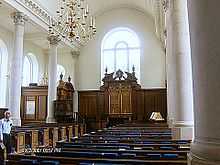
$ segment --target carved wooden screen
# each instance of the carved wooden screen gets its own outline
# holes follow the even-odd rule
[[[131,98],[132,90],[130,86],[125,85],[125,86],[121,84],[116,84],[118,85],[109,87],[108,91],[109,101],[109,115],[119,115],[128,114],[132,114],[132,107]]]
[[[132,114],[132,102],[131,98],[132,94],[132,90],[130,86],[123,86],[121,90],[121,114]]]
[[[109,114],[119,114],[120,112],[120,91],[118,87],[111,87],[107,90],[109,91],[109,96],[108,94],[109,98]]]

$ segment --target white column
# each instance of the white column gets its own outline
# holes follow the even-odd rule
[[[77,76],[78,77],[77,73],[79,73],[78,70],[78,58],[80,53],[77,51],[71,51],[71,54],[74,62],[73,63],[74,67],[73,65],[73,69],[74,73],[72,78],[72,82],[75,89],[74,95],[73,100],[74,98],[73,105],[73,110],[74,112],[78,112],[78,80]]]
[[[9,109],[12,113],[12,117],[13,123],[15,126],[19,126],[21,125],[20,110],[21,87],[22,83],[22,65],[23,51],[24,31],[24,26],[26,19],[26,18],[21,12],[17,12],[12,14],[13,19],[15,26],[14,48],[14,52],[11,63],[10,72],[9,99]]]
[[[220,70],[220,24],[220,18],[219,20],[220,10],[219,8],[220,4],[220,0],[188,0],[189,21],[190,25],[190,31],[192,54],[192,59],[194,94],[194,106],[195,114],[194,112],[195,120],[195,138],[191,147],[191,152],[189,158],[189,164],[196,165],[220,165],[220,78],[219,74]]]
[[[187,0],[171,0],[169,4],[169,9],[167,15],[167,20],[168,36],[168,48],[167,61],[168,67],[167,65],[168,79],[168,108],[172,108],[167,111],[171,111],[173,123],[174,138],[187,139],[193,139],[193,103],[192,80],[192,73],[191,54],[190,47],[189,26],[188,21]]]
[[[57,47],[60,40],[57,36],[49,36],[48,39],[50,43],[49,56],[48,74],[48,99],[47,116],[47,121],[48,123],[55,122],[54,114],[54,110],[53,101],[56,100],[57,76]]]

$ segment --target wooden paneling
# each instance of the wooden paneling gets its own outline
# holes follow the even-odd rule
[[[17,138],[16,143],[16,149],[17,153],[23,153],[25,149],[25,132],[19,132],[16,136],[16,140]]]
[[[43,136],[44,140],[43,138],[44,143],[43,141],[44,145],[43,143],[44,146],[49,146],[49,128],[44,128],[44,136],[43,134],[44,138]]]
[[[31,145],[32,149],[36,149],[37,148],[39,144],[38,143],[38,130],[32,130],[31,139],[32,137],[32,144]]]
[[[72,136],[73,138],[73,126],[68,126],[68,139],[70,143],[71,141]]]
[[[79,125],[75,125],[74,128],[74,136],[77,137],[79,136]]]
[[[166,89],[152,89],[148,90],[143,90],[144,94],[144,111],[142,108],[144,120],[148,120],[149,119],[152,112],[156,111],[161,112],[161,114],[166,121],[167,117],[167,98]]]
[[[42,123],[46,121],[47,111],[47,100],[48,90],[47,86],[38,86],[34,87],[22,87],[21,106],[21,114],[22,124],[33,123]],[[33,106],[33,110],[31,112],[30,109],[27,107],[30,107],[30,102]]]
[[[46,119],[47,111],[47,106],[44,105],[47,105],[47,96],[38,96],[38,107],[39,107],[37,118],[38,116],[38,120],[42,120],[41,121]]]
[[[101,118],[102,115],[104,111],[104,93],[100,91],[79,91],[79,106],[80,112],[79,110],[80,115],[84,118],[88,118],[92,119]]]
[[[162,116],[166,121],[167,115],[167,98],[166,89],[139,89],[135,90],[132,90],[134,91],[125,93],[123,98],[127,99],[125,104],[124,102],[123,105],[128,105],[124,107],[127,113],[126,109],[130,108],[130,106],[132,106],[132,116],[133,120],[142,121],[149,121],[149,118],[152,112],[157,111],[161,112]],[[104,96],[104,92],[98,90],[96,91],[80,91],[79,94],[79,111],[80,115],[84,117],[86,119],[93,119],[95,120],[91,120],[89,124],[99,125],[101,123],[101,119],[104,120],[108,117],[105,116],[108,114],[109,110],[109,106],[106,106],[105,101],[109,99],[105,94]],[[109,95],[113,97],[111,98],[118,98],[118,94],[111,94]],[[130,105],[128,100],[131,100],[132,104]],[[112,101],[113,105],[114,101]],[[117,101],[118,99],[114,100]]]
[[[58,138],[58,130],[59,128],[58,127],[54,127],[53,130],[52,135],[53,147],[57,146],[56,145],[56,143],[59,139]]]

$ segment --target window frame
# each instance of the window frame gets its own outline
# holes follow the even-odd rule
[[[130,56],[131,56],[130,54],[132,50],[138,50],[139,52],[139,57],[138,55],[139,61],[138,68],[138,82],[140,82],[141,76],[140,68],[141,58],[141,46],[140,39],[135,31],[131,30],[130,28],[124,27],[118,27],[116,28],[115,28],[106,33],[104,37],[103,38],[101,45],[101,80],[103,77],[105,72],[105,68],[108,66],[104,66],[105,64],[105,52],[113,52],[114,56],[114,72],[116,72],[117,66],[117,51],[124,50],[126,50],[127,61],[126,64],[126,70],[123,71],[126,71],[131,72],[131,67],[132,69],[133,65],[131,66]],[[120,32],[126,31],[132,34],[135,39],[136,37],[137,45],[139,46],[130,46],[129,43],[122,39],[119,40],[114,43],[114,47],[112,48],[105,48],[106,41],[114,34],[114,33],[122,31]],[[118,45],[122,43],[126,44],[126,48],[117,48]],[[136,72],[137,74],[137,69]]]
[[[27,86],[31,83],[38,83],[39,75],[39,64],[36,56],[32,53],[27,53],[23,58],[22,76],[22,86]],[[29,80],[30,80],[28,84],[25,84],[24,81],[24,63],[26,57],[28,61],[30,66],[30,71]]]

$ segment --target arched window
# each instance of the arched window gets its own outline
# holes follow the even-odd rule
[[[123,71],[132,72],[132,67],[135,66],[136,76],[139,82],[140,80],[140,56],[141,52],[140,43],[139,39],[136,33],[130,29],[126,28],[115,28],[106,34],[102,42],[101,55],[101,62],[102,60],[101,69],[101,73],[102,77],[100,78],[103,78],[106,67],[108,69],[108,73],[118,71],[116,70],[120,69]]]
[[[57,83],[60,79],[61,72],[63,74],[63,78],[65,76],[66,72],[64,66],[63,66],[59,64],[57,64]]]
[[[8,63],[8,53],[7,48],[4,42],[0,39],[0,95],[1,93],[0,102],[0,107],[6,107],[6,102],[7,86],[7,71],[8,67],[7,69]]]
[[[23,86],[27,86],[31,83],[37,83],[38,81],[38,74],[39,76],[38,67],[38,62],[36,56],[31,53],[29,53],[24,57],[23,64],[23,75],[22,84]]]

